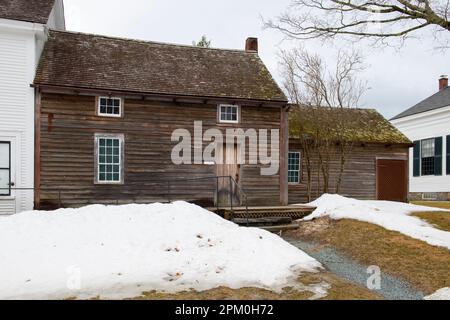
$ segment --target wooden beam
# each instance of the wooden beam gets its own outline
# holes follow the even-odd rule
[[[116,95],[124,97],[128,99],[134,99],[139,100],[144,96],[146,100],[153,100],[168,99],[168,101],[173,101],[173,99],[177,99],[179,101],[190,101],[198,103],[204,103],[205,100],[209,101],[214,104],[225,103],[244,105],[252,105],[256,106],[260,105],[264,107],[274,107],[278,108],[286,105],[286,101],[262,100],[238,99],[231,97],[194,96],[192,95],[183,95],[160,93],[147,93],[137,92],[118,90],[102,89],[84,88],[63,86],[51,85],[44,85],[36,84],[31,87],[39,88],[41,92],[45,93],[87,95]]]
[[[40,204],[40,196],[41,174],[41,93],[39,88],[36,88],[35,91],[35,137],[34,142],[35,140],[34,149],[35,147],[34,158],[34,208],[39,210]]]
[[[281,112],[280,119],[280,170],[279,176],[280,178],[280,201],[281,205],[288,205],[289,200],[288,197],[288,163],[289,141],[288,113],[286,107],[279,108]]]

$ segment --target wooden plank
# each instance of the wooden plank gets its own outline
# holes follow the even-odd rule
[[[34,148],[34,189],[35,187],[34,194],[34,208],[38,210],[40,206],[40,202],[41,172],[41,103],[42,103],[40,90],[37,87],[35,90],[35,135],[34,139],[35,143]]]
[[[289,150],[289,135],[288,114],[287,109],[283,108],[280,113],[280,201],[281,205],[287,205],[289,201],[288,196],[289,189],[288,191],[288,157],[287,157]]]
[[[40,131],[40,150],[41,168],[39,177],[43,189],[63,189],[63,201],[66,206],[95,201],[115,202],[164,200],[165,186],[163,181],[193,178],[205,178],[215,176],[215,166],[189,164],[185,165],[174,165],[171,160],[171,151],[175,144],[171,140],[172,131],[183,127],[193,133],[194,120],[203,120],[203,131],[214,128],[224,131],[230,128],[276,129],[280,127],[280,108],[267,108],[242,104],[242,123],[235,125],[227,125],[217,124],[217,106],[213,104],[187,103],[125,99],[123,118],[100,117],[96,115],[95,96],[74,95],[43,93],[39,124],[36,129]],[[124,184],[120,186],[94,186],[94,133],[116,133],[125,135],[125,169]],[[260,165],[241,165],[241,184],[248,196],[250,205],[278,204],[280,200],[280,175],[266,177],[260,175]],[[194,182],[186,181],[173,184],[170,190],[172,200],[180,200],[203,201],[215,198],[215,179]],[[210,143],[204,142],[203,147]]]

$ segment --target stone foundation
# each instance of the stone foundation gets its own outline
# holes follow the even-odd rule
[[[450,201],[450,192],[433,192],[427,193],[429,192],[425,193],[409,193],[409,201]]]

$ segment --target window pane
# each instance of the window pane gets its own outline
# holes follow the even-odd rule
[[[104,140],[103,145],[104,143],[105,147],[99,147],[99,165],[98,169],[99,173],[99,180],[103,182],[120,182],[120,169],[121,171],[120,162],[120,139],[112,138],[103,138],[98,141]]]
[[[0,168],[10,168],[10,147],[9,143],[0,143]]]
[[[423,176],[430,175],[434,175],[435,173],[435,157],[430,157],[426,158],[422,158],[422,174]]]
[[[430,157],[434,157],[435,155],[435,139],[429,139],[427,140],[423,140],[422,143],[422,156],[423,158]]]
[[[10,186],[10,182],[9,177],[10,173],[8,169],[0,169],[0,195],[9,195],[10,193],[10,189],[9,191]]]
[[[221,106],[220,109],[220,120],[223,121],[230,121],[237,122],[238,120],[238,107],[236,106]]]
[[[299,183],[300,181],[300,154],[298,153],[290,152],[288,158],[288,182],[291,183]]]

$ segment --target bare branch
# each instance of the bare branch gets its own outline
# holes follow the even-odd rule
[[[373,0],[369,1],[361,0],[293,0],[288,10],[274,21],[270,20],[264,22],[265,27],[279,30],[289,37],[301,39],[328,38],[333,38],[339,35],[358,38],[387,39],[404,39],[420,30],[430,26],[434,26],[446,31],[450,31],[450,23],[448,19],[450,11],[450,0]]]

